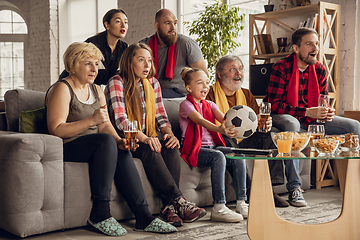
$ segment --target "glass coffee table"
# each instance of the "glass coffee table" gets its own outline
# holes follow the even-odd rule
[[[248,235],[251,240],[262,240],[267,239],[286,240],[291,239],[295,240],[316,239],[351,239],[356,240],[360,239],[360,157],[358,152],[344,152],[337,155],[329,156],[319,156],[308,149],[304,149],[303,152],[294,154],[290,157],[276,157],[278,151],[274,149],[272,155],[257,155],[249,153],[241,155],[241,151],[234,150],[235,154],[228,154],[226,157],[236,159],[249,159],[254,161],[251,189],[251,196],[249,204],[249,211],[247,223],[247,229]],[[276,212],[273,197],[272,188],[268,165],[268,160],[285,160],[288,159],[298,159],[302,160],[309,159],[334,159],[339,179],[339,184],[343,199],[342,211],[339,217],[331,222],[318,224],[307,224],[297,223],[285,220],[279,217]]]

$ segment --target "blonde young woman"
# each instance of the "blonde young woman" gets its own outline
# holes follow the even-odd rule
[[[196,206],[185,199],[179,189],[180,169],[180,163],[181,159],[179,149],[180,145],[178,139],[174,136],[163,105],[160,85],[156,78],[154,78],[155,70],[152,58],[151,49],[145,44],[141,43],[137,43],[129,46],[124,52],[120,61],[120,70],[119,74],[110,79],[105,91],[111,119],[117,131],[121,134],[125,123],[128,120],[137,121],[140,128],[138,132],[139,147],[136,151],[132,152],[133,157],[140,158],[142,162],[148,178],[153,187],[159,192],[163,200],[164,207],[161,213],[162,218],[176,226],[182,226],[184,222],[192,222],[202,217],[206,214],[205,210]],[[157,138],[157,130],[161,131],[164,135],[163,139]]]
[[[93,43],[73,43],[67,49],[64,55],[64,65],[70,76],[60,80],[49,88],[46,98],[47,122],[49,133],[64,139],[63,151],[64,161],[73,162],[89,162],[89,171],[91,194],[93,205],[88,222],[106,235],[115,236],[121,236],[126,234],[126,230],[111,216],[109,203],[112,184],[113,180],[120,192],[126,200],[136,219],[135,230],[152,232],[167,233],[177,231],[174,227],[154,217],[150,213],[139,175],[135,166],[130,152],[124,146],[124,140],[118,136],[109,119],[104,93],[98,85],[93,84],[98,72],[99,63],[102,58],[102,53]]]

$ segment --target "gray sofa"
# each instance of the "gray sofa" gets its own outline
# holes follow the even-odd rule
[[[86,163],[79,163],[63,162],[62,155],[62,140],[57,137],[45,134],[30,134],[18,133],[19,125],[19,116],[22,111],[38,109],[44,106],[44,92],[17,89],[6,92],[5,97],[5,106],[6,114],[0,113],[0,228],[22,237],[63,229],[84,226],[91,210],[90,190],[88,172],[88,167]],[[182,160],[181,171],[180,188],[186,198],[200,206],[207,206],[212,204],[210,173],[210,168],[198,168],[192,169]],[[139,172],[151,212],[155,214],[159,213],[161,206],[161,200],[148,181],[140,160],[134,159],[137,168]],[[117,220],[133,218],[133,215],[124,199],[117,191],[113,184],[111,199],[111,213]],[[180,135],[180,128],[178,122],[178,111],[180,100],[164,100],[165,107],[176,135]],[[303,181],[302,187],[306,189],[310,188],[310,163],[302,161],[300,165],[301,177]],[[228,202],[235,200],[235,193],[228,172],[226,178],[226,193]],[[284,192],[279,186],[277,192]]]

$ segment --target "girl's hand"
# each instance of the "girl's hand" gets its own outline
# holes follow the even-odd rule
[[[109,121],[109,117],[108,112],[106,106],[107,105],[105,105],[101,107],[97,109],[96,109],[91,117],[93,122],[94,122],[94,125],[99,125],[101,124]]]
[[[231,130],[235,127],[234,125],[228,126],[230,127],[225,127],[225,122],[226,124],[227,120],[226,118],[219,127],[220,131],[219,132],[229,137],[230,138],[236,138],[238,131],[239,130]]]
[[[161,147],[162,147],[158,138],[151,138],[149,137],[145,139],[144,143],[149,145],[151,150],[156,152],[161,153]]]
[[[169,134],[165,134],[163,140],[164,140],[168,139],[167,143],[164,145],[168,148],[171,148],[172,149],[177,146],[178,150],[180,147],[179,140],[173,135]]]
[[[121,139],[117,141],[118,148],[119,148],[123,150],[127,150],[136,151],[136,150],[139,146],[140,145],[136,144],[135,148],[131,148],[128,146],[126,146],[126,139]],[[136,142],[139,142],[138,138],[137,140],[136,138]]]

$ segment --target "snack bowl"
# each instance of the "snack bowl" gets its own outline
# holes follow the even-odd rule
[[[311,134],[307,132],[298,133],[296,132],[283,132],[277,133],[271,132],[271,136],[274,143],[277,148],[277,135],[280,134],[293,134],[292,147],[291,151],[294,152],[299,152],[303,150],[308,144],[310,140]]]
[[[328,139],[339,140],[339,146],[340,146],[345,143],[345,135],[325,135],[325,137],[323,138]]]
[[[314,139],[313,141],[315,150],[320,154],[318,155],[332,155],[335,153],[337,148],[339,144],[339,140],[335,140],[331,138],[325,138],[323,139]]]
[[[345,134],[345,141],[340,147],[341,151],[345,152],[346,151],[351,151],[358,150],[359,148],[359,140],[358,135],[353,135],[352,133],[349,133]]]

